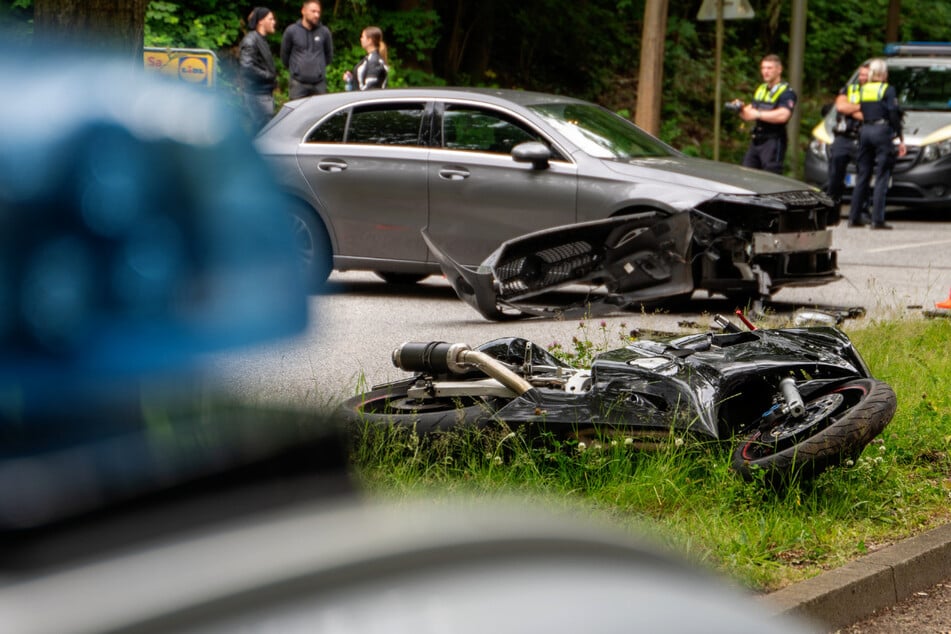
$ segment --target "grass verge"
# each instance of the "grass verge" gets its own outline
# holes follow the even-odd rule
[[[729,469],[730,447],[721,444],[688,442],[673,435],[653,451],[642,451],[622,441],[595,447],[575,442],[530,444],[518,430],[466,431],[444,435],[434,442],[421,442],[415,436],[396,430],[367,430],[356,440],[353,456],[354,470],[370,495],[393,499],[462,494],[507,497],[514,494],[561,509],[579,509],[638,535],[649,535],[693,560],[732,577],[754,590],[769,592],[950,520],[951,486],[951,320],[913,320],[850,324],[846,330],[876,377],[890,383],[898,396],[898,410],[892,422],[854,463],[833,469],[809,482],[797,482],[779,492],[759,482],[744,482]],[[558,353],[585,362],[599,349],[619,346],[626,334],[610,335],[605,321],[593,328],[582,321],[582,336]]]

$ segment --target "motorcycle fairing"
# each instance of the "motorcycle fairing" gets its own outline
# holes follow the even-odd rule
[[[459,264],[434,243],[426,230],[422,230],[422,236],[458,296],[488,319],[498,320],[518,317],[522,314],[550,316],[592,315],[592,307],[600,305],[614,309],[641,301],[659,299],[691,292],[693,285],[689,252],[693,231],[689,213],[666,214],[652,211],[601,220],[556,227],[524,235],[505,242],[476,267]],[[556,308],[532,306],[524,302],[540,295],[573,284],[602,285],[608,294],[595,296],[576,305]]]
[[[754,423],[773,405],[771,399],[782,377],[795,376],[804,399],[829,385],[872,375],[846,335],[833,328],[822,327],[690,335],[666,341],[645,340],[598,355],[591,367],[592,389],[582,394],[570,394],[558,389],[537,388],[508,402],[495,416],[512,426],[526,424],[554,430],[598,427],[636,435],[641,432],[690,432],[721,440]],[[527,342],[519,338],[492,341],[497,350],[522,350]]]

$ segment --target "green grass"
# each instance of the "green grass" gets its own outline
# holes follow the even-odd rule
[[[711,442],[688,441],[672,436],[653,451],[640,450],[622,440],[589,447],[575,442],[532,444],[517,430],[467,431],[444,435],[433,442],[421,442],[414,435],[394,430],[366,430],[354,445],[353,469],[371,495],[393,499],[454,496],[505,497],[515,495],[562,510],[576,509],[638,535],[646,534],[695,561],[728,575],[754,590],[769,591],[800,580],[947,521],[951,515],[951,359],[951,320],[847,323],[846,330],[877,378],[890,382],[898,397],[898,410],[892,422],[855,463],[832,469],[812,481],[796,482],[780,491],[759,482],[745,482],[729,469],[730,447]],[[593,327],[582,321],[581,334],[570,346],[554,348],[562,356],[585,362],[600,349],[619,346],[627,335],[623,324],[613,334],[605,322]]]

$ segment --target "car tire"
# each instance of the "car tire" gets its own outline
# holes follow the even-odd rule
[[[309,291],[314,292],[318,291],[326,281],[332,269],[332,262],[333,256],[331,244],[326,230],[314,211],[303,204],[297,204],[291,207],[291,216],[295,247],[299,260],[306,287]]]

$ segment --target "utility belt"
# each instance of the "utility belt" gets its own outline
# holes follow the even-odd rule
[[[752,143],[755,145],[760,145],[767,142],[772,140],[783,139],[785,135],[769,133],[758,132],[754,130],[752,134]]]
[[[835,132],[835,136],[845,138],[852,140],[859,140],[859,129],[851,129],[845,131],[839,132]]]

